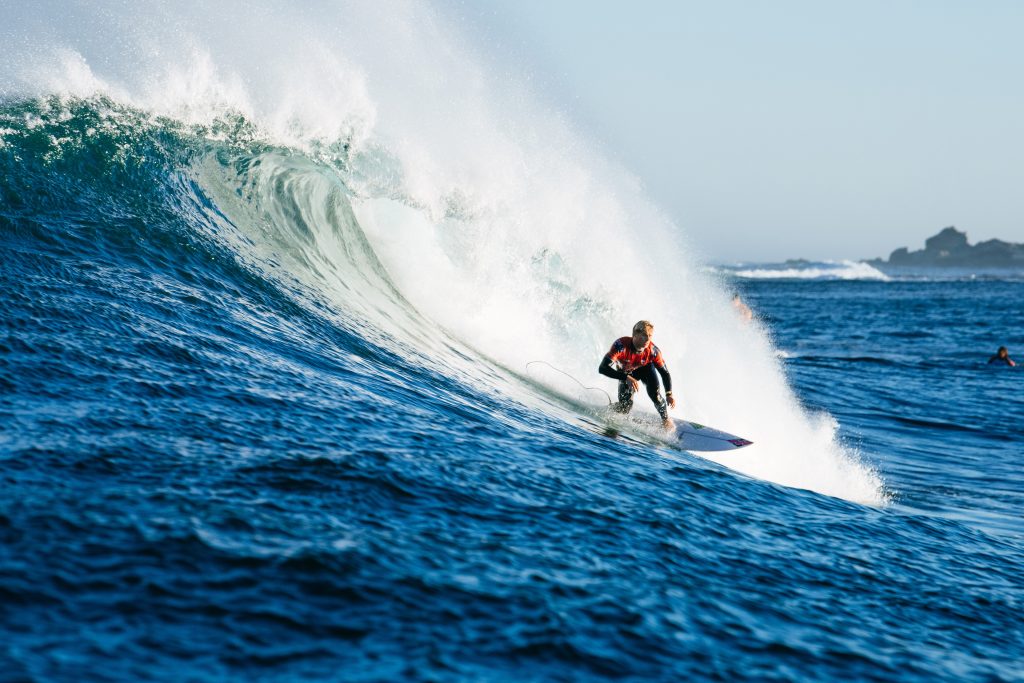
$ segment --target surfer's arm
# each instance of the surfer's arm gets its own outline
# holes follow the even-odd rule
[[[662,364],[663,365],[655,365],[655,368],[659,374],[665,391],[668,404],[672,407],[675,407],[675,400],[673,396],[671,377],[666,365]]]
[[[666,394],[672,394],[672,387],[671,376],[666,366],[664,365],[659,366],[655,364],[655,368],[659,374]]]
[[[600,374],[610,377],[619,381],[627,381],[628,374],[614,367],[613,368],[611,356],[606,353],[602,360],[598,370]]]

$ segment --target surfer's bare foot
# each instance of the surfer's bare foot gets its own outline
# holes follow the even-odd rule
[[[670,431],[674,429],[675,427],[674,423],[668,418],[663,419],[663,426],[666,430]]]

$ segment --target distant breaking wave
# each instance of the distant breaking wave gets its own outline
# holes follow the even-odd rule
[[[909,267],[885,267],[884,271],[868,263],[848,260],[815,262],[799,260],[780,263],[751,264],[747,263],[716,266],[706,269],[712,273],[734,278],[750,280],[843,281],[910,282],[1014,281],[1024,278],[1024,271],[1017,269],[995,268]]]
[[[743,264],[721,267],[721,271],[735,277],[747,279],[788,279],[811,280],[866,280],[889,281],[890,276],[866,263],[847,260],[817,262],[789,261],[779,264],[758,264],[754,267],[750,267],[751,264]]]

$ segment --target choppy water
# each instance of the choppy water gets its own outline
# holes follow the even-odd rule
[[[759,319],[746,326],[732,313],[721,275],[704,275],[641,199],[608,199],[617,172],[596,170],[550,140],[538,147],[494,133],[486,158],[448,168],[425,150],[399,146],[384,96],[376,129],[288,145],[253,113],[227,109],[201,122],[109,93],[7,98],[0,109],[0,483],[0,676],[9,680],[951,680],[1022,680],[1024,573],[1022,371],[983,364],[1000,343],[1024,360],[1020,280],[735,280]],[[750,437],[756,445],[712,460],[669,449],[642,432],[614,439],[526,376],[525,360],[544,359],[601,388],[596,366],[607,345],[638,317],[652,317],[683,399],[680,414]],[[624,248],[609,264],[606,242],[634,212],[643,235],[663,239],[660,253]],[[642,302],[605,282],[612,264],[635,285],[661,279],[664,296]]]
[[[808,405],[830,411],[842,424],[841,433],[854,445],[876,457],[888,485],[898,492],[894,504],[964,522],[998,533],[1022,534],[1024,523],[1020,514],[1024,484],[1021,474],[1024,403],[1022,368],[986,363],[1000,345],[1024,350],[1020,321],[1024,306],[1024,283],[1020,280],[939,279],[923,281],[918,279],[886,282],[798,281],[751,283],[750,294],[763,307],[786,361],[787,370]]]

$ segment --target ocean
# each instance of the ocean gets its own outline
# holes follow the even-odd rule
[[[502,681],[705,680],[1024,681],[1024,451],[1021,447],[1024,369],[986,364],[999,345],[1024,362],[1024,277],[1010,272],[894,272],[852,262],[705,265],[682,230],[645,197],[640,184],[559,116],[524,95],[525,85],[497,77],[430,6],[397,2],[374,12],[359,3],[314,3],[302,13],[259,2],[246,17],[185,2],[177,12],[143,1],[130,31],[114,2],[75,5],[57,28],[40,29],[52,8],[27,9],[9,29],[21,36],[0,74],[0,323],[0,681]],[[753,440],[744,450],[701,454],[676,450],[649,424],[655,413],[643,396],[625,427],[592,405],[593,396],[616,388],[596,367],[611,343],[641,318],[652,320],[681,404],[673,413]],[[554,382],[527,371],[538,359],[580,381]],[[736,291],[755,313],[746,323],[729,304]],[[268,21],[280,46],[266,51]]]

